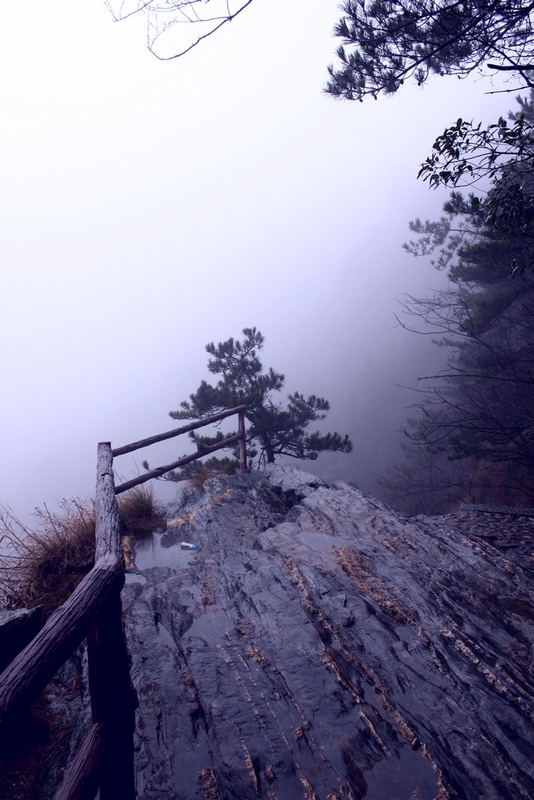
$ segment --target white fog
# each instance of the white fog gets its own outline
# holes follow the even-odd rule
[[[423,90],[406,86],[397,96],[363,104],[336,102],[322,92],[337,44],[330,31],[340,15],[337,2],[257,0],[236,20],[180,60],[160,63],[145,48],[141,21],[113,23],[103,3],[93,0],[44,4],[31,0],[22,7],[9,3],[2,9],[3,39],[0,80],[2,177],[0,246],[3,274],[0,501],[24,519],[40,504],[93,493],[97,441],[120,445],[176,426],[167,415],[207,377],[205,344],[239,336],[244,326],[257,326],[267,338],[263,361],[286,374],[286,389],[326,396],[332,405],[328,428],[351,434],[355,452],[328,460],[330,472],[372,490],[376,473],[393,453],[410,398],[397,384],[411,384],[432,353],[430,345],[398,328],[395,318],[402,293],[419,294],[445,280],[428,265],[402,253],[410,218],[437,218],[445,197],[415,179],[436,135],[460,115],[487,121],[507,111],[510,97],[485,93],[481,82],[434,78]],[[182,445],[167,446],[148,456],[155,465],[182,453]],[[118,467],[127,478],[140,466],[125,456]]]

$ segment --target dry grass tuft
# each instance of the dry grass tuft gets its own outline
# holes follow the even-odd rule
[[[141,485],[119,495],[117,499],[121,524],[123,531],[132,533],[150,531],[160,527],[165,524],[165,508],[154,496],[152,486]]]
[[[10,509],[0,508],[0,528],[7,554],[3,557],[0,569],[0,607],[7,609],[43,605],[46,616],[68,597],[84,574],[91,568],[94,562],[95,536],[94,508],[77,499],[61,501],[59,511],[53,513],[46,507],[35,510],[36,526],[31,528],[20,521]]]
[[[31,608],[42,604],[45,617],[65,601],[82,578],[94,566],[95,538],[94,503],[75,499],[61,501],[58,512],[52,512],[46,507],[35,510],[36,525],[30,527],[19,520],[9,508],[0,507],[0,539],[5,554],[0,564],[0,609]],[[119,511],[123,533],[152,530],[164,524],[164,508],[155,500],[151,488],[138,487],[118,497]]]

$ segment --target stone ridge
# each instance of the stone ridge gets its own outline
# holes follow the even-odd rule
[[[203,491],[190,488],[169,511],[171,523],[163,541],[176,563],[131,575],[122,595],[134,680],[140,699],[136,736],[136,767],[138,800],[344,800],[525,799],[534,797],[532,635],[532,520],[525,516],[517,539],[500,524],[474,526],[469,514],[407,520],[342,482],[329,486],[302,471],[272,466],[267,471],[208,480]],[[201,550],[188,553],[178,550],[182,539],[201,545]]]

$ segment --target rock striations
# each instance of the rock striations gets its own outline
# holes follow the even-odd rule
[[[338,800],[529,799],[534,796],[532,649],[532,564],[529,560],[534,519],[467,511],[442,518],[404,519],[344,483],[328,487],[315,477],[290,468],[273,466],[262,472],[210,479],[203,490],[188,488],[174,507],[156,564],[164,560],[167,566],[144,566],[141,547],[122,596],[134,679],[140,702],[136,735],[136,772],[138,800]],[[182,540],[202,546],[198,552],[180,549]]]

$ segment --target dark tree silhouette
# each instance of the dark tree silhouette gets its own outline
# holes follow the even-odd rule
[[[488,2],[477,0],[377,0],[373,2],[346,0],[342,4],[344,15],[334,29],[334,34],[343,40],[336,53],[341,63],[338,68],[329,67],[330,78],[325,90],[334,96],[352,100],[360,100],[369,95],[375,98],[381,93],[393,94],[409,79],[422,86],[431,74],[465,77],[477,70],[504,71],[519,79],[519,88],[534,86],[534,42],[532,27],[534,4],[517,0],[495,0]]]
[[[212,357],[208,362],[208,371],[221,376],[215,387],[203,380],[195,393],[191,394],[189,400],[181,402],[179,410],[169,412],[172,419],[200,419],[222,410],[243,404],[247,405],[246,417],[249,423],[247,434],[248,441],[258,444],[260,461],[273,462],[278,454],[300,459],[316,459],[320,452],[327,451],[351,452],[352,446],[349,437],[334,433],[308,433],[307,429],[312,422],[324,419],[329,409],[329,403],[323,398],[312,395],[306,398],[298,392],[289,395],[286,407],[272,399],[273,395],[281,391],[285,378],[271,367],[265,371],[258,354],[264,345],[264,336],[254,328],[244,328],[242,341],[231,338],[219,344],[210,343],[205,348]],[[219,441],[223,436],[203,437],[193,435],[192,437],[199,447]]]
[[[405,313],[401,323],[405,328],[435,337],[438,343],[448,349],[447,363],[442,370],[419,377],[417,385],[417,420],[408,425],[405,432],[416,448],[421,448],[438,457],[476,465],[470,476],[463,470],[464,488],[472,494],[474,484],[493,486],[497,495],[507,494],[530,502],[534,497],[534,279],[534,177],[520,156],[531,150],[534,101],[532,95],[529,100],[520,99],[524,143],[517,137],[508,159],[501,162],[485,197],[465,196],[456,189],[444,207],[444,216],[437,222],[415,220],[410,227],[418,238],[404,247],[415,255],[436,254],[435,267],[448,269],[449,286],[422,298],[408,297],[403,304]],[[405,469],[396,477],[405,481],[407,473]],[[418,456],[414,460],[420,463],[426,459]],[[453,158],[462,159],[461,151]]]

